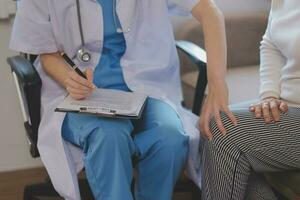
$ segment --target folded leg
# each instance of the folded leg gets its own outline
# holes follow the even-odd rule
[[[267,172],[300,169],[300,108],[290,108],[288,113],[281,114],[281,122],[267,124],[261,119],[256,119],[253,114],[246,109],[238,109],[233,111],[239,121],[237,126],[232,125],[227,116],[222,115],[223,121],[228,132],[226,136],[222,136],[213,120],[211,123],[211,127],[214,137],[211,141],[205,140],[203,150],[203,199],[214,199],[233,200],[244,199],[249,177],[252,172]]]

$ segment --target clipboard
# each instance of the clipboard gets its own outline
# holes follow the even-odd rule
[[[72,99],[69,95],[59,104],[55,110],[55,112],[69,112],[96,116],[110,118],[116,118],[139,119],[143,112],[148,97],[146,95],[134,92],[126,92],[118,90],[108,89],[96,89],[91,96],[86,99],[82,100],[76,100]]]

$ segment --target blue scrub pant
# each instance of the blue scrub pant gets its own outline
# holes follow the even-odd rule
[[[135,200],[170,200],[172,197],[173,188],[185,164],[188,150],[188,137],[184,135],[184,131],[180,119],[174,110],[167,104],[159,100],[149,98],[146,105],[142,118],[137,120],[100,118],[92,116],[69,113],[65,118],[62,130],[62,135],[64,139],[82,148],[84,153],[84,163],[88,181],[94,195],[97,200],[132,200],[131,186],[133,170],[132,161],[132,156],[136,155],[138,159],[137,170],[138,174],[135,190]]]

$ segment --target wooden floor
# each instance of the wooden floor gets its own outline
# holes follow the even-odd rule
[[[0,199],[3,200],[22,200],[23,198],[23,192],[24,186],[29,184],[36,183],[44,181],[46,174],[45,170],[41,168],[37,168],[35,169],[23,170],[11,172],[0,173]]]
[[[10,172],[0,173],[0,200],[22,200],[23,198],[23,190],[25,185],[28,185],[45,181],[46,173],[46,171],[42,168],[37,168],[35,169],[31,169],[12,172]],[[175,195],[174,196],[173,200],[191,200],[191,195],[188,193],[179,193]],[[50,200],[54,200],[53,198]],[[57,199],[56,197],[55,200]]]

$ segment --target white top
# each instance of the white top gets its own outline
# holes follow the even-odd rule
[[[261,80],[260,97],[264,98],[269,96],[273,96],[285,100],[289,105],[294,106],[300,105],[300,8],[300,0],[273,0],[267,31],[264,36],[261,45],[261,59],[260,76]]]

